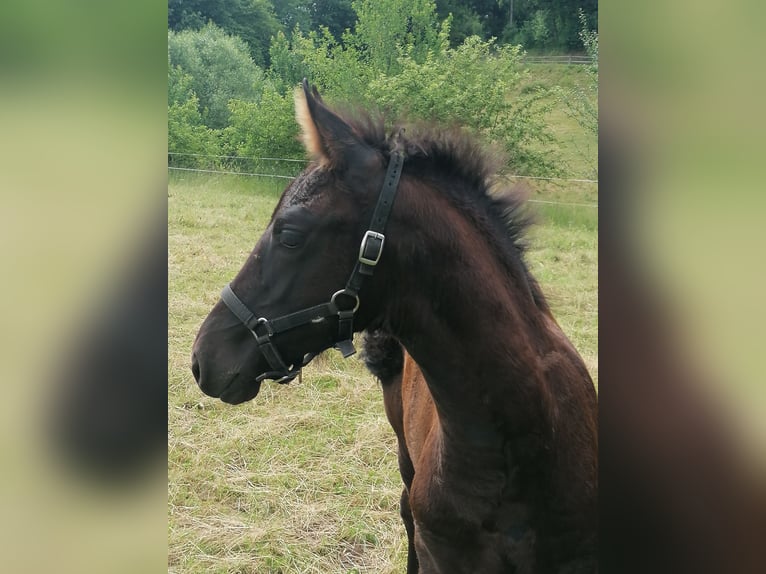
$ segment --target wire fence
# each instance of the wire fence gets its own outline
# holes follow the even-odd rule
[[[289,179],[297,176],[307,163],[307,159],[297,158],[245,156],[239,155],[225,155],[172,151],[168,151],[168,169],[175,171],[197,171],[201,173],[224,173],[230,175],[237,175],[283,179]]]
[[[522,59],[526,63],[552,63],[576,65],[591,64],[592,62],[591,58],[586,55],[527,55]]]
[[[571,206],[586,207],[598,209],[598,204],[583,203],[577,202],[569,202],[551,201],[545,200],[527,199],[526,201],[530,203],[535,203],[555,205],[562,205]]]
[[[307,163],[306,159],[284,158],[260,157],[225,155],[214,155],[193,153],[181,152],[168,152],[168,155],[175,156],[189,157],[208,158],[228,159],[265,161],[286,162],[295,162],[303,164]]]
[[[168,152],[169,160],[168,169],[172,171],[227,175],[293,180],[304,166],[309,162],[305,159],[289,158],[255,157],[228,155],[215,155],[180,152]],[[547,181],[559,183],[571,183],[598,184],[598,179],[530,176],[518,174],[503,174],[506,178],[515,179]],[[174,162],[173,157],[188,158],[194,158],[194,164],[199,164],[199,159],[207,159],[214,160],[209,167],[191,167],[179,165],[169,165]],[[548,200],[528,199],[532,203],[598,208],[598,203],[569,202]],[[246,162],[252,167],[252,171],[237,169],[237,165]],[[273,169],[258,169],[270,164]],[[287,164],[288,167],[278,167],[274,164]]]
[[[295,179],[295,176],[290,176],[275,174],[253,173],[247,172],[216,170],[207,169],[191,168],[168,166],[168,170],[177,171],[193,172],[215,174],[238,175],[242,176],[265,177],[278,178],[291,180]]]
[[[509,174],[504,177],[510,178],[514,178],[534,180],[556,181],[565,182],[591,183],[596,184],[598,183],[598,180],[588,179],[568,178],[556,177],[546,177],[534,176],[511,174]]]

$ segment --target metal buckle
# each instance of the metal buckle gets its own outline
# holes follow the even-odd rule
[[[351,316],[357,311],[360,305],[360,301],[358,295],[349,291],[346,289],[341,289],[333,294],[331,298],[330,303],[335,314],[341,315],[347,313]],[[340,309],[336,301],[336,298],[341,295],[350,297],[354,299],[354,305],[352,309]]]
[[[274,334],[273,328],[269,321],[265,318],[259,318],[256,322],[255,328],[251,331],[253,334],[258,344],[262,344],[269,340]],[[256,330],[261,326],[265,326],[267,332],[263,335],[259,335]]]
[[[361,242],[358,261],[362,263],[371,266],[376,266],[379,261],[382,254],[385,237],[382,233],[375,232],[371,230],[367,230]],[[373,258],[369,258],[365,256],[365,253],[370,239],[378,240],[380,243]]]

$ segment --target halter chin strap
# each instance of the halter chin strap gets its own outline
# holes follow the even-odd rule
[[[262,317],[256,317],[227,284],[221,294],[221,299],[254,336],[257,344],[273,370],[259,375],[256,380],[274,379],[279,383],[287,383],[294,379],[300,371],[315,355],[306,354],[301,365],[287,365],[273,341],[274,336],[302,325],[321,322],[332,316],[338,316],[338,331],[334,344],[344,357],[349,357],[356,352],[353,343],[353,319],[360,305],[359,293],[365,278],[373,275],[374,270],[380,259],[385,241],[384,231],[398,189],[404,158],[400,151],[392,151],[386,174],[370,224],[361,241],[358,258],[345,287],[333,294],[329,302],[321,304],[270,320]]]

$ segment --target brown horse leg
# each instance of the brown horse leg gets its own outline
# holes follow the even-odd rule
[[[419,565],[414,544],[414,523],[409,502],[409,491],[414,475],[414,469],[406,445],[404,434],[402,394],[401,393],[404,356],[401,344],[384,331],[379,330],[366,333],[364,359],[369,370],[380,380],[383,392],[385,412],[390,423],[397,436],[399,469],[405,486],[400,499],[400,513],[406,529],[408,540],[407,574],[419,574]]]
[[[408,540],[408,549],[407,574],[418,574],[419,570],[419,565],[414,543],[414,522],[409,503],[409,493],[406,486],[402,492],[400,504],[400,513],[406,529]]]
[[[407,574],[418,574],[419,570],[419,563],[415,548],[415,536],[414,521],[410,505],[409,497],[409,493],[414,477],[415,471],[402,434],[402,436],[398,436],[398,460],[401,477],[405,485],[400,500],[400,514],[405,526],[408,539],[408,549]],[[401,434],[397,430],[397,435]]]

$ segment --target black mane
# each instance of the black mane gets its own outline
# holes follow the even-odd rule
[[[534,219],[525,208],[526,194],[523,188],[509,185],[499,172],[504,163],[504,155],[481,144],[478,139],[464,129],[457,127],[446,128],[423,123],[407,125],[403,132],[400,123],[387,135],[384,119],[380,116],[355,110],[342,116],[366,144],[378,150],[386,157],[396,148],[405,151],[405,163],[413,174],[443,179],[451,184],[440,187],[448,194],[451,201],[470,217],[476,226],[486,233],[505,255],[512,268],[520,266],[536,304],[543,310],[547,310],[547,303],[534,277],[529,273],[524,257],[527,246],[525,236]]]

